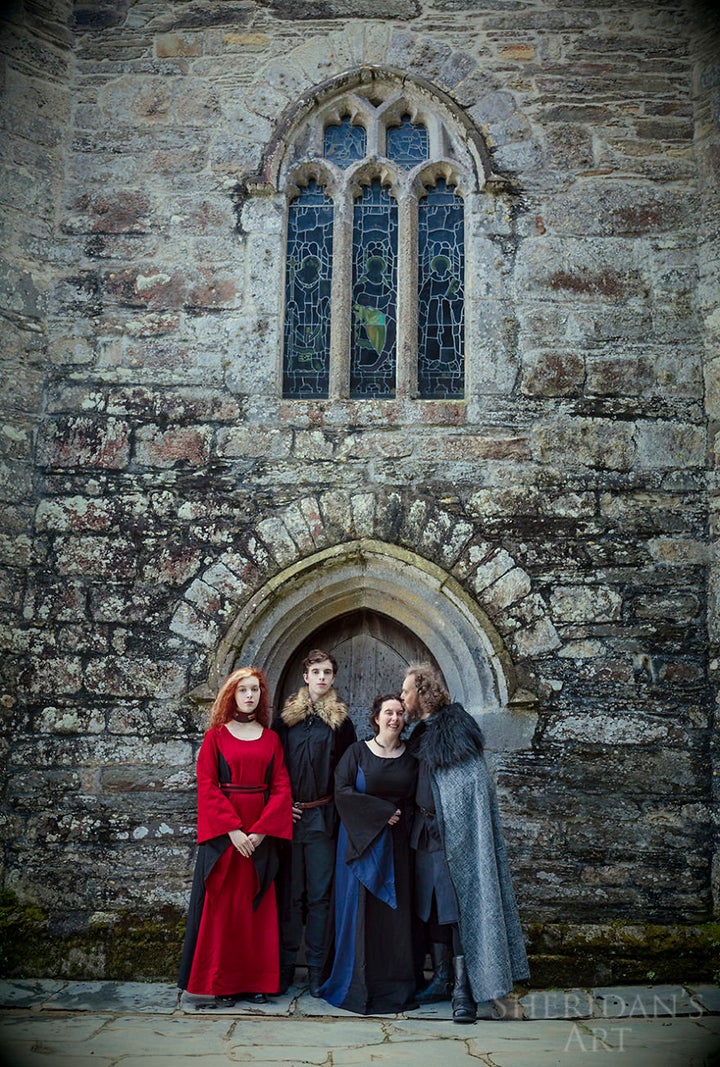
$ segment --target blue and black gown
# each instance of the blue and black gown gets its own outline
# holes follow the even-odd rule
[[[411,856],[409,838],[418,762],[406,751],[396,758],[377,757],[363,740],[348,747],[335,772],[335,800],[340,819],[334,897],[334,948],[330,975],[321,987],[321,996],[333,1005],[362,1015],[396,1013],[413,1006],[416,984],[414,960]],[[398,808],[403,814],[393,828],[387,822]]]

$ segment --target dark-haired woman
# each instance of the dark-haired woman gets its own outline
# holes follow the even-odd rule
[[[267,993],[277,992],[279,979],[278,921],[273,881],[277,868],[274,840],[292,838],[291,792],[278,735],[268,728],[270,713],[266,683],[263,673],[252,666],[233,671],[221,688],[211,710],[210,722],[199,752],[197,764],[199,846],[178,985],[192,994],[213,996],[217,1007],[231,1006],[240,998],[264,1003]]]
[[[396,1013],[413,1007],[416,982],[413,955],[413,913],[411,903],[409,828],[417,773],[416,762],[407,752],[401,734],[405,724],[402,704],[396,695],[376,697],[370,716],[373,738],[355,743],[346,750],[335,772],[335,801],[340,818],[335,883],[334,920],[334,953],[329,976],[320,989],[320,995],[333,1005],[362,1015]]]

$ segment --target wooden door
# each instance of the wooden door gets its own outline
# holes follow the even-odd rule
[[[303,685],[302,664],[311,648],[320,648],[332,654],[338,662],[336,688],[340,698],[346,702],[360,739],[370,736],[369,716],[372,701],[377,694],[399,693],[407,665],[420,661],[435,662],[425,645],[408,629],[386,615],[364,609],[340,617],[319,629],[297,649],[287,665],[280,682],[275,704],[279,709],[287,697]]]

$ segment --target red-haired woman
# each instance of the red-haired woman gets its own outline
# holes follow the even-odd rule
[[[277,867],[275,840],[292,838],[291,790],[278,736],[268,728],[270,713],[266,682],[262,672],[251,666],[235,670],[225,681],[212,706],[209,725],[197,759],[198,809],[198,851],[178,985],[192,994],[213,996],[217,1007],[231,1007],[238,998],[263,1003],[267,993],[277,992],[279,981],[278,921],[273,880]]]

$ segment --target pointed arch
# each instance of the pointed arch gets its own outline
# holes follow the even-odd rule
[[[482,136],[465,112],[449,95],[426,79],[396,68],[367,65],[344,73],[312,88],[286,109],[279,121],[263,157],[262,176],[275,190],[280,190],[298,155],[313,147],[319,148],[318,134],[324,123],[339,121],[345,108],[352,120],[369,124],[372,117],[385,127],[408,111],[414,122],[423,121],[428,125],[431,140],[430,155],[465,157],[469,170],[474,171],[477,192],[493,175],[490,154]]]
[[[531,657],[554,651],[561,645],[550,616],[529,577],[502,548],[484,542],[470,523],[428,500],[404,498],[400,493],[377,494],[331,491],[261,519],[245,549],[230,548],[197,577],[176,610],[170,629],[207,650],[210,657],[208,670],[191,695],[201,703],[212,699],[224,674],[241,658],[257,659],[276,683],[288,658],[309,634],[335,619],[363,607],[395,619],[425,643],[444,671],[454,696],[482,719],[492,748],[522,748],[530,745],[536,722],[537,695],[533,693]]]
[[[263,164],[267,185],[285,196],[287,207],[287,258],[284,294],[283,396],[292,400],[347,398],[372,399],[408,398],[463,400],[468,392],[466,300],[465,232],[472,209],[471,199],[482,191],[489,176],[489,154],[480,135],[462,110],[444,93],[425,80],[390,68],[362,67],[315,88],[283,116]],[[426,261],[452,264],[452,275],[419,269],[418,204],[428,199],[427,184],[449,181],[462,190],[450,225],[446,225],[448,211],[435,211],[433,227],[425,230],[423,253]],[[323,190],[333,203],[332,240],[309,220],[298,230],[296,206],[309,174],[328,177]],[[319,241],[329,250],[330,276],[312,288],[303,287],[297,264],[315,263]],[[434,340],[423,348],[418,336],[418,320],[426,324]],[[451,285],[453,309],[444,311],[445,290]]]

